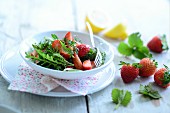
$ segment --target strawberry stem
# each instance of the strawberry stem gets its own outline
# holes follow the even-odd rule
[[[164,67],[168,70],[164,72],[164,76],[162,81],[163,83],[163,85],[168,85],[166,84],[170,83],[170,71],[168,67],[169,66],[164,65]]]
[[[168,50],[169,49],[166,38],[166,37],[165,33],[164,35],[160,37],[162,44],[162,49],[164,50]]]
[[[127,62],[120,61],[120,64],[118,65],[130,65],[130,63],[125,63]]]
[[[131,65],[137,68],[141,68],[143,66],[138,63],[134,63]]]

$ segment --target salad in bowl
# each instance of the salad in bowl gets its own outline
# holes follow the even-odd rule
[[[30,67],[43,74],[51,76],[55,78],[68,79],[78,79],[83,78],[94,75],[95,74],[99,72],[106,67],[112,62],[114,54],[112,49],[110,45],[107,42],[100,38],[96,36],[94,36],[95,41],[96,45],[100,46],[99,50],[100,50],[102,57],[102,64],[100,67],[96,67],[94,61],[96,56],[97,50],[96,48],[92,48],[91,46],[90,39],[88,34],[81,33],[79,32],[55,31],[51,31],[49,32],[44,32],[36,35],[23,41],[21,44],[20,49],[20,54],[24,60]]]

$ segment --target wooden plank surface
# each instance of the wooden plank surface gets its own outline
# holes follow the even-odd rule
[[[115,56],[114,62],[116,66],[116,76],[113,82],[108,87],[103,90],[93,94],[88,95],[88,104],[89,112],[92,113],[144,113],[142,112],[149,113],[169,113],[170,107],[170,100],[169,102],[170,97],[169,92],[170,94],[170,89],[165,90],[156,86],[153,82],[153,77],[148,78],[137,78],[133,83],[129,84],[124,84],[120,76],[120,70],[118,65],[120,61],[133,62],[137,62],[137,60],[132,58],[126,58],[122,57],[115,51],[116,55]],[[127,26],[128,33],[136,32],[140,32],[142,34],[142,38],[145,44],[154,36],[158,34],[166,34],[169,41],[170,39],[170,18],[169,13],[170,15],[169,5],[170,5],[169,1],[165,0],[164,1],[160,0],[156,2],[152,0],[130,0],[126,1],[122,0],[117,1],[115,0],[106,0],[102,1],[96,0],[90,1],[92,0],[80,1],[82,0],[77,0],[77,7],[78,29],[81,31],[85,31],[85,25],[84,20],[88,10],[99,9],[104,11],[109,15],[112,20],[109,27],[112,27],[120,22],[124,22]],[[121,106],[118,110],[114,111],[115,104],[112,103],[111,92],[113,88],[116,88],[128,90],[132,92],[132,100],[130,104],[126,107]],[[140,83],[141,84],[145,85],[151,82],[154,88],[159,91],[163,98],[159,100],[150,100],[149,98],[145,98],[138,93]],[[159,68],[166,64],[170,66],[170,56],[169,58],[170,51],[161,55],[153,54],[155,59],[159,62]],[[103,33],[95,34],[100,36],[112,44],[116,48],[120,41],[116,41],[103,36]]]
[[[121,0],[84,0],[38,0],[0,0],[0,57],[8,49],[20,43],[21,41],[29,36],[42,31],[53,30],[76,30],[80,31],[85,32],[85,25],[84,21],[86,13],[90,10],[95,8],[100,9],[108,13],[112,20],[109,27],[112,27],[119,22],[126,22],[128,29],[128,33],[130,33],[138,31],[142,33],[142,37],[145,41],[145,43],[153,36],[157,34],[161,34],[165,33],[170,38],[170,32],[169,1],[167,0],[157,0],[155,3],[155,0],[127,0],[129,1]],[[169,97],[170,90],[164,90],[158,87],[153,84],[154,88],[158,90],[162,94],[163,98],[157,101],[152,100],[145,98],[138,94],[139,84],[146,84],[151,81],[152,83],[154,78],[150,77],[149,79],[139,78],[131,84],[124,84],[121,79],[118,64],[120,60],[125,60],[128,62],[134,62],[134,59],[127,59],[118,55],[115,55],[114,63],[116,64],[116,76],[113,82],[106,88],[96,93],[89,95],[85,98],[86,97],[62,98],[56,98],[39,96],[26,93],[11,91],[7,90],[8,84],[0,75],[0,105],[5,105],[11,107],[19,112],[26,113],[87,113],[85,112],[94,113],[110,113],[114,112],[129,113],[144,112],[148,113],[152,112],[157,113],[169,113],[170,107]],[[117,88],[130,90],[133,95],[131,103],[128,107],[120,107],[118,110],[114,111],[115,104],[112,103],[111,98],[111,92],[113,88]],[[168,63],[170,67],[170,64],[169,52],[160,55],[154,54],[155,58],[158,59],[161,67],[163,63]],[[103,36],[101,32],[101,34],[97,34],[109,42],[115,47],[119,44],[119,41],[112,40]],[[88,106],[86,106],[86,98],[88,102]],[[167,58],[167,60],[162,60],[162,58]]]
[[[29,36],[42,31],[53,30],[75,30],[75,22],[73,14],[73,9],[72,7],[73,1],[67,0],[52,0],[48,1],[44,0],[35,0],[37,1],[31,0],[0,0],[0,56],[8,49],[20,43],[21,41]],[[86,105],[86,101],[84,96],[80,97],[66,98],[58,98],[38,96],[36,95],[7,90],[9,84],[0,76],[0,105],[8,106],[17,111],[23,113],[79,113],[79,112],[83,113],[87,113]]]

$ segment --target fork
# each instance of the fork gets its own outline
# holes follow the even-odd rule
[[[97,48],[95,46],[94,40],[93,33],[92,29],[89,23],[90,22],[86,22],[86,23],[89,33],[92,46],[94,49],[95,47],[97,51],[97,52],[94,62],[95,66],[97,67],[101,66],[102,62],[102,56],[100,50]]]

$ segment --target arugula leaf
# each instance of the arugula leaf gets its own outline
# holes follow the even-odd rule
[[[112,90],[112,101],[118,105],[115,106],[115,110],[116,108],[117,110],[120,105],[127,106],[131,100],[131,92],[122,90],[116,88]]]
[[[126,43],[122,42],[121,41],[118,47],[118,51],[122,54],[126,56],[130,56],[132,54],[133,50],[133,49],[129,47]]]
[[[33,45],[34,50],[38,53],[38,56],[34,56],[30,55],[29,51],[27,54],[26,52],[26,58],[30,58],[31,60],[39,65],[43,66],[44,67],[50,68],[58,70],[62,70],[66,68],[68,66],[73,66],[75,65],[71,63],[64,59],[65,58],[58,53],[53,53],[55,52],[51,53],[48,53],[50,54],[43,52],[44,51],[40,49],[39,46],[35,45]]]
[[[56,34],[51,34],[52,38],[55,40],[59,39],[58,38]]]
[[[160,93],[159,95],[158,91],[152,89],[151,83],[149,83],[149,84],[144,86],[140,84],[140,88],[139,93],[144,95],[147,96],[148,96],[153,99],[157,99],[161,98]]]
[[[70,48],[67,48],[65,44],[61,41],[60,42],[62,47],[65,52],[66,52],[71,56],[73,56],[74,53],[73,52]]]
[[[143,41],[140,39],[141,35],[138,31],[137,33],[134,33],[129,36],[128,37],[128,42],[131,48],[132,46],[132,48],[135,47],[139,47],[143,46]]]

